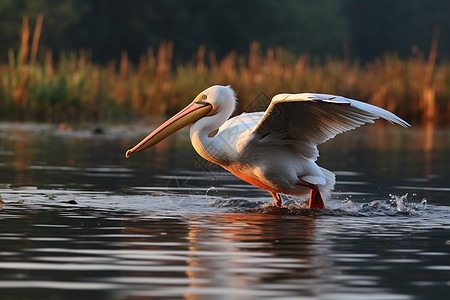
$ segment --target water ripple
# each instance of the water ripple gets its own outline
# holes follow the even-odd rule
[[[105,283],[97,282],[87,282],[65,281],[49,281],[27,280],[22,280],[18,281],[14,280],[0,280],[0,288],[5,289],[45,289],[68,290],[111,290],[121,289],[120,285],[114,284]]]

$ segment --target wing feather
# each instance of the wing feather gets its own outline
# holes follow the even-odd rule
[[[300,94],[283,94],[277,95],[272,99],[271,103],[252,133],[253,136],[264,143],[279,144],[291,144],[300,150],[305,157],[310,158],[317,158],[317,154],[316,145],[320,144],[340,133],[354,129],[366,123],[373,123],[375,119],[382,118],[405,127],[410,127],[408,123],[389,111],[383,109],[373,105],[339,96],[320,94],[302,93]]]

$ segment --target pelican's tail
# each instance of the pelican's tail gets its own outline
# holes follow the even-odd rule
[[[331,192],[334,188],[335,182],[335,174],[332,172],[324,168],[320,167],[320,169],[325,177],[326,183],[323,185],[319,185],[318,187],[321,195],[324,201],[329,200],[331,196]]]

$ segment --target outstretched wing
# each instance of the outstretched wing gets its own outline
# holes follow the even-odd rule
[[[273,144],[290,144],[297,145],[301,154],[308,158],[316,158],[317,154],[316,145],[320,144],[340,133],[356,128],[366,123],[373,123],[375,119],[382,118],[405,127],[409,127],[409,124],[394,114],[388,111],[373,105],[339,96],[323,94],[302,93],[300,94],[281,94],[274,96],[269,106],[264,115],[255,128],[252,135],[262,143]]]

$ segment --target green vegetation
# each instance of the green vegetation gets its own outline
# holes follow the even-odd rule
[[[0,17],[9,9],[12,16],[25,12],[31,12],[32,26],[28,17],[22,17],[19,44],[7,40],[11,31],[11,19],[0,21],[0,27],[5,29],[0,50],[0,119],[5,120],[43,121],[48,122],[114,121],[146,115],[164,115],[174,113],[194,98],[200,91],[213,84],[231,85],[237,92],[240,110],[248,106],[262,92],[270,96],[282,92],[318,92],[338,94],[370,102],[393,111],[412,123],[447,123],[450,118],[450,62],[438,57],[441,49],[447,47],[449,23],[438,14],[432,14],[438,23],[427,22],[429,13],[447,1],[430,0],[422,22],[415,23],[408,19],[394,26],[384,34],[395,40],[394,32],[405,32],[402,24],[417,25],[424,23],[427,29],[434,28],[434,38],[429,49],[413,47],[408,56],[392,51],[375,58],[370,58],[374,53],[362,50],[352,57],[364,57],[364,60],[350,58],[350,50],[359,49],[353,41],[353,36],[364,36],[355,22],[358,12],[371,13],[366,10],[374,5],[371,1],[344,1],[324,0],[313,4],[307,1],[283,1],[284,7],[276,1],[247,2],[217,1],[212,7],[209,1],[136,1],[143,6],[127,5],[118,0],[110,1],[120,5],[111,7],[104,16],[97,14],[109,1],[74,1],[34,0],[3,1],[0,5]],[[92,42],[88,50],[69,51],[84,41],[80,36],[101,39],[98,35],[104,34],[101,45],[112,46],[110,51]],[[380,6],[373,7],[379,16],[386,7],[394,15],[400,13],[401,7],[388,1],[377,1]],[[118,62],[108,58],[118,49],[117,40],[125,41]],[[411,0],[408,13],[421,11],[423,3]],[[133,43],[140,39],[147,45],[154,46],[139,56],[137,52],[143,48]],[[190,31],[185,31],[187,16],[195,16]],[[244,54],[243,48],[254,37],[260,37],[262,42],[252,42]],[[257,22],[243,17],[258,12]],[[374,27],[365,25],[371,36],[377,37]],[[57,24],[59,29],[51,28],[48,35],[45,24]],[[121,18],[120,12],[127,17],[125,22],[113,22]],[[164,17],[169,15],[174,23],[169,25]],[[344,18],[339,18],[344,8],[348,8]],[[162,42],[164,36],[177,42]],[[83,25],[88,19],[94,24]],[[371,41],[366,40],[363,45],[370,45]],[[380,46],[377,51],[389,49]],[[182,49],[178,56],[175,48]],[[427,49],[425,54],[418,49]]]
[[[194,62],[173,65],[173,43],[162,43],[157,51],[149,50],[136,65],[128,61],[127,53],[123,52],[118,66],[112,63],[104,67],[93,63],[88,52],[82,51],[61,56],[54,65],[51,51],[47,50],[43,59],[36,59],[32,52],[28,56],[28,44],[23,44],[18,52],[9,51],[9,63],[0,66],[0,112],[2,120],[30,120],[60,122],[99,121],[112,121],[140,115],[155,115],[172,114],[192,100],[200,91],[213,84],[230,84],[236,91],[239,98],[239,109],[245,107],[262,92],[271,95],[282,92],[300,92],[305,91],[338,94],[367,101],[395,112],[410,122],[431,120],[436,123],[438,114],[441,122],[450,119],[450,63],[435,64],[435,46],[428,59],[419,51],[407,59],[400,59],[396,54],[390,54],[363,64],[347,60],[327,59],[323,62],[316,61],[307,55],[295,56],[280,48],[269,49],[263,54],[257,42],[251,45],[249,54],[245,57],[232,52],[218,61],[213,52],[206,54],[204,46],[199,48]]]

